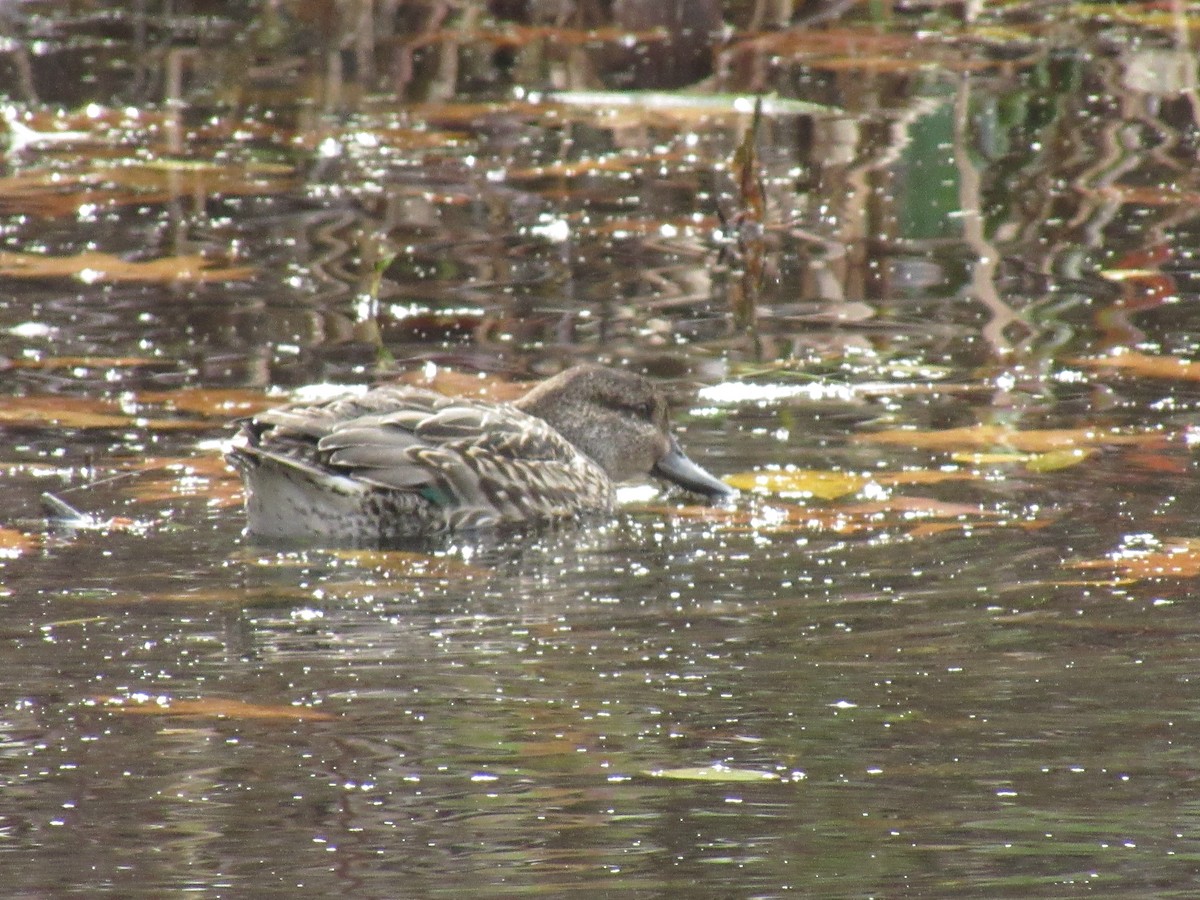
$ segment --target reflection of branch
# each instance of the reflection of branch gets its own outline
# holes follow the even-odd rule
[[[1190,42],[1190,30],[1183,0],[1172,0],[1170,5],[1175,27],[1174,32],[1175,42],[1178,52],[1186,58],[1190,58],[1192,53]],[[1196,77],[1196,68],[1188,65],[1185,69],[1185,83],[1182,93],[1191,107],[1194,122],[1200,123],[1200,95],[1197,90]]]
[[[986,238],[982,212],[982,193],[980,172],[971,161],[968,148],[970,103],[969,80],[964,77],[960,81],[955,99],[953,141],[955,163],[959,172],[961,212],[964,242],[975,251],[976,258],[971,268],[971,288],[973,295],[991,312],[991,319],[982,330],[982,335],[992,346],[998,356],[1004,356],[1012,349],[1004,330],[1013,322],[1023,321],[1000,297],[996,284],[996,277],[1000,256],[998,249]]]

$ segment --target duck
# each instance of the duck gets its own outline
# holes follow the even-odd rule
[[[616,484],[653,475],[712,501],[726,502],[738,492],[688,458],[670,428],[667,400],[657,385],[639,374],[595,364],[580,364],[545,380],[511,403],[447,396],[424,388],[394,384],[314,404],[293,404],[270,409],[243,420],[226,457],[245,483],[246,533],[256,538],[361,545],[372,545],[466,530],[533,525],[614,512]]]

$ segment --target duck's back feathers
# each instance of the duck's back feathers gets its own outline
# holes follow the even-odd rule
[[[243,423],[240,439],[229,457],[246,475],[251,532],[286,537],[293,513],[305,519],[294,526],[296,535],[330,531],[332,537],[355,540],[373,532],[385,539],[446,529],[551,519],[612,508],[612,486],[605,473],[544,421],[511,405],[452,398],[412,387],[389,386],[355,397],[314,405],[294,405],[266,411]],[[359,507],[369,526],[353,525],[354,535],[327,514],[331,489]],[[265,496],[264,486],[276,495],[285,486],[290,497]],[[313,519],[328,521],[328,527],[313,529]],[[278,513],[286,505],[291,513]]]

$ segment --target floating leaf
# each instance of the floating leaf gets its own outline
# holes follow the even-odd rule
[[[900,514],[906,519],[929,517],[960,519],[966,517],[988,517],[1001,518],[1003,514],[995,510],[989,510],[977,504],[955,503],[924,497],[895,496],[880,500],[841,507],[839,511],[847,515],[864,517]]]
[[[980,54],[971,58],[963,53],[963,44],[988,36],[984,31],[956,33],[944,30],[910,34],[894,31],[881,31],[872,27],[830,27],[817,29],[796,28],[756,34],[736,43],[726,53],[737,56],[801,59],[806,68],[818,69],[901,73],[926,69],[932,66],[949,71],[975,71],[1001,65],[998,59]],[[1009,66],[1036,62],[1037,56],[1030,52],[1022,60],[1006,56],[1003,63]],[[1011,46],[1016,42],[1010,32],[1004,41]]]
[[[19,427],[52,427],[82,429],[112,429],[143,428],[154,431],[207,429],[214,427],[212,422],[180,419],[148,419],[124,413],[115,402],[106,399],[73,397],[58,395],[32,395],[19,397],[0,397],[0,424]]]
[[[804,531],[824,531],[845,534],[909,524],[917,520],[951,519],[950,527],[1017,527],[1031,529],[1045,527],[1045,520],[1018,519],[1004,512],[969,503],[954,503],[925,497],[891,496],[883,499],[831,508],[810,509],[803,506],[783,503],[759,504],[734,508],[695,506],[666,507],[650,505],[625,507],[630,510],[668,518],[704,523],[727,531],[751,533],[784,533]]]
[[[491,573],[487,570],[444,556],[433,556],[410,551],[390,550],[330,550],[329,555],[337,559],[379,572],[410,579],[449,580],[469,580],[488,577]]]
[[[175,603],[235,606],[241,608],[260,606],[277,606],[283,603],[301,603],[312,600],[312,591],[299,586],[284,586],[276,585],[252,588],[241,585],[201,589],[190,589],[174,592],[163,592],[140,594],[135,599],[140,602],[159,603]]]
[[[21,397],[0,397],[0,423],[9,425],[50,426],[77,428],[115,428],[128,427],[133,423],[131,417],[119,411],[118,407],[111,401],[54,395],[37,395]]]
[[[113,697],[101,698],[95,701],[111,711],[132,715],[214,717],[221,719],[250,720],[328,721],[337,720],[334,715],[299,706],[277,706],[256,704],[227,698],[203,698],[183,699],[139,694],[126,697]]]
[[[1077,561],[1066,564],[1072,569],[1109,569],[1128,578],[1139,579],[1159,577],[1190,578],[1200,575],[1200,538],[1174,538],[1164,540],[1161,549],[1126,551],[1105,559]]]
[[[936,431],[893,429],[855,436],[855,441],[900,445],[939,451],[949,451],[1003,447],[1030,453],[1042,453],[1059,450],[1100,445],[1128,445],[1147,444],[1165,440],[1161,433],[1122,433],[1114,428],[1091,428],[1031,430],[1019,430],[997,425],[977,425]]]
[[[495,401],[512,401],[522,396],[529,391],[529,384],[516,382],[492,374],[465,372],[441,366],[430,365],[423,368],[402,373],[394,380],[398,383],[429,389],[448,396],[477,398]]]
[[[870,481],[866,476],[833,471],[794,469],[776,470],[726,475],[723,480],[739,490],[788,496],[808,496],[831,500],[858,492]]]
[[[1036,455],[1025,463],[1026,469],[1033,472],[1049,472],[1061,470],[1077,465],[1098,452],[1096,448],[1068,448],[1059,450],[1054,450]]]
[[[724,481],[739,490],[783,496],[812,497],[827,500],[834,500],[860,491],[869,484],[887,487],[911,484],[928,484],[959,480],[971,480],[980,477],[977,473],[965,471],[913,470],[894,472],[876,472],[861,474],[834,471],[797,469],[788,467],[783,469],[768,469],[756,472],[740,473],[725,476]]]
[[[93,251],[61,257],[27,253],[0,251],[0,275],[16,278],[78,278],[88,283],[141,282],[170,282],[177,281],[200,282],[239,280],[251,277],[254,269],[244,266],[220,267],[198,254],[167,257],[144,261],[129,261],[111,254]]]
[[[1070,363],[1089,368],[1115,370],[1126,372],[1133,375],[1155,378],[1191,381],[1200,381],[1200,363],[1169,356],[1156,356],[1133,351],[1127,351],[1122,353],[1092,359],[1080,358],[1069,360]]]
[[[974,466],[1017,464],[1026,463],[1036,458],[1036,454],[1008,452],[954,452],[949,455],[953,461]]]
[[[138,501],[150,503],[196,498],[206,499],[214,508],[228,508],[240,506],[244,500],[244,493],[240,479],[225,465],[223,459],[213,459],[211,466],[175,466],[156,477],[139,478],[129,482],[125,487],[125,492]]]
[[[651,777],[690,781],[715,782],[758,782],[778,780],[780,776],[776,773],[757,770],[732,768],[718,763],[710,766],[652,770],[646,773]]]
[[[102,207],[122,205],[164,203],[183,196],[193,201],[206,196],[229,196],[280,193],[289,188],[292,178],[281,178],[278,164],[220,164],[209,162],[187,171],[159,166],[153,160],[105,159],[97,152],[85,157],[75,154],[67,161],[77,169],[67,172],[62,165],[25,170],[0,179],[0,212],[31,214],[46,217],[75,217],[82,206]]]
[[[140,391],[136,396],[138,403],[160,404],[168,410],[208,416],[224,419],[245,417],[280,404],[280,398],[257,390],[237,388],[184,388],[171,391]]]
[[[624,507],[631,512],[640,512],[663,518],[705,523],[728,531],[753,533],[780,533],[818,530],[844,534],[862,530],[869,525],[855,521],[840,510],[826,509],[810,509],[800,506],[784,504],[773,504],[755,509],[714,507],[694,505],[677,506],[645,505]]]
[[[38,543],[35,537],[12,528],[0,527],[0,559],[12,559],[20,556],[36,548]]]
[[[161,359],[138,357],[73,356],[50,356],[35,359],[31,358],[8,359],[4,361],[2,368],[45,370],[78,369],[109,369],[172,366],[177,364],[173,361]]]
[[[1200,19],[1193,15],[1185,15],[1186,5],[1177,10],[1171,8],[1174,4],[1150,3],[1130,3],[1093,2],[1063,4],[1064,12],[1089,22],[1100,21],[1115,21],[1134,26],[1174,33],[1180,28],[1200,29]]]

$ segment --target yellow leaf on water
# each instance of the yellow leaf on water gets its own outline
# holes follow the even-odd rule
[[[1017,464],[1026,463],[1035,458],[1034,454],[1007,452],[970,452],[958,451],[950,454],[950,459],[956,462],[974,466]]]
[[[1099,452],[1096,448],[1068,448],[1070,449],[1055,450],[1037,455],[1026,462],[1026,469],[1035,472],[1047,472],[1056,471],[1074,466]]]
[[[124,714],[154,716],[195,716],[242,720],[335,721],[337,716],[300,706],[280,706],[256,704],[234,699],[220,698],[202,698],[182,699],[165,696],[152,696],[139,694],[125,697],[110,697],[100,698],[96,701],[106,709]]]
[[[830,500],[858,492],[868,483],[869,479],[861,475],[833,471],[794,469],[785,469],[733,474],[725,476],[724,481],[731,486],[743,491],[775,494],[783,496],[808,496]]]
[[[5,251],[0,251],[0,275],[15,278],[78,278],[88,283],[140,282],[163,283],[178,281],[200,282],[240,280],[253,276],[253,269],[246,266],[219,267],[199,254],[166,257],[143,261],[130,261],[111,254],[92,251],[63,257]]]
[[[760,494],[772,494],[781,496],[812,497],[825,500],[833,500],[859,492],[869,484],[887,487],[916,484],[932,484],[955,480],[970,480],[980,477],[975,473],[967,471],[907,470],[888,472],[855,473],[821,470],[794,469],[789,467],[781,469],[770,468],[756,472],[738,473],[725,476],[724,481],[737,489]]]

